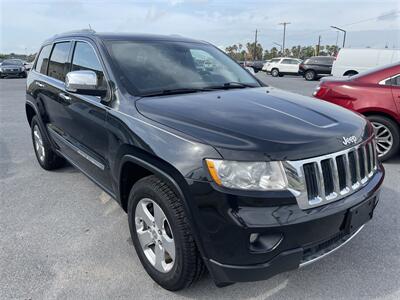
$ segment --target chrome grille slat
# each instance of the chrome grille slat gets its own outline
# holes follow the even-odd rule
[[[376,144],[373,139],[369,140],[353,147],[339,152],[308,159],[295,161],[288,161],[284,163],[288,176],[289,189],[296,198],[300,208],[306,209],[323,205],[332,201],[338,200],[356,191],[366,184],[374,174],[377,168]],[[337,164],[340,163],[340,172]]]
[[[330,162],[333,175],[333,179],[334,193],[339,194],[340,192],[339,178],[339,174],[337,164],[336,158],[332,158],[331,160],[330,158]]]

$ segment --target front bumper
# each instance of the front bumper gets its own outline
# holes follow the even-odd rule
[[[12,77],[11,76],[19,77],[23,76],[22,77],[27,75],[26,71],[22,70],[24,71],[16,70],[18,71],[10,70],[2,70],[4,71],[0,71],[0,75],[4,77],[8,76]]]
[[[374,209],[379,200],[379,192],[384,176],[384,169],[380,166],[372,179],[361,189],[347,197],[320,207],[301,211],[296,201],[288,195],[276,193],[267,199],[260,197],[253,198],[245,195],[233,195],[216,190],[210,183],[202,182],[189,182],[191,189],[196,227],[200,241],[198,242],[206,264],[215,282],[221,284],[245,281],[263,280],[282,272],[295,269],[302,265],[306,265],[331,252],[354,236],[357,231],[364,224],[360,224],[349,233],[346,228],[349,212],[352,208],[366,201],[370,201]],[[251,236],[257,236],[256,242],[251,242]]]

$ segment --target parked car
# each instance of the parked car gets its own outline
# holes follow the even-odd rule
[[[27,75],[27,73],[22,60],[16,59],[7,59],[3,61],[2,62],[0,66],[0,78],[9,77],[9,76],[14,77],[21,77],[25,78]]]
[[[370,120],[375,130],[378,155],[382,161],[389,159],[399,152],[400,143],[400,63],[374,69],[346,79],[336,80],[325,80],[321,82],[314,93],[314,97],[337,104],[364,115]]]
[[[282,57],[284,58],[277,58],[271,59],[271,61],[264,66],[263,69],[265,72],[269,73],[274,77],[282,76],[291,74],[292,75],[297,75],[299,71],[299,66],[301,62],[301,60],[299,59],[287,57]]]
[[[345,76],[352,76],[357,74],[379,66],[383,66],[391,63],[400,62],[400,49],[372,49],[368,48],[362,49],[345,48],[340,50],[333,64],[332,69],[332,75],[336,77]]]
[[[218,287],[236,282],[259,280],[312,263],[337,249],[354,237],[372,217],[384,176],[384,169],[376,159],[372,126],[366,119],[337,105],[267,87],[220,50],[209,43],[175,36],[116,34],[99,34],[91,31],[55,35],[43,44],[27,80],[26,116],[30,126],[35,155],[41,167],[48,170],[56,169],[66,160],[85,174],[116,200],[127,213],[130,232],[138,256],[145,270],[161,286],[170,290],[179,290],[197,281],[207,267]],[[206,56],[215,69],[205,70],[197,67],[195,63]]]
[[[319,78],[323,75],[327,75],[331,74],[332,65],[335,59],[335,57],[329,56],[314,56],[312,57],[307,59],[301,63],[300,62],[299,69],[299,74],[303,76],[306,80],[310,81],[315,80]]]
[[[264,63],[264,61],[261,61],[258,60],[254,61],[246,61],[244,64],[245,67],[249,67],[253,68],[254,72],[256,73],[262,70]]]

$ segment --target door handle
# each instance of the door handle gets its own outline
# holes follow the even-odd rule
[[[64,93],[59,93],[59,97],[64,100],[68,102],[72,101],[71,100],[71,97],[67,95]]]
[[[45,85],[41,83],[36,81],[35,84],[40,87],[44,87]]]

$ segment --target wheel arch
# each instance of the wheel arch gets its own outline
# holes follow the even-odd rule
[[[154,175],[165,181],[168,185],[176,194],[182,200],[184,209],[189,223],[193,230],[192,233],[195,239],[198,248],[203,258],[204,256],[204,251],[194,218],[193,213],[189,206],[188,201],[190,198],[189,186],[181,173],[169,163],[164,161],[157,157],[145,152],[140,149],[133,149],[134,147],[129,145],[125,145],[124,153],[120,156],[118,167],[118,189],[117,196],[121,206],[126,212],[129,198],[129,193],[133,185],[139,180],[147,176]],[[132,171],[136,176],[131,177]],[[128,175],[130,177],[124,177]],[[129,178],[127,180],[123,178]]]
[[[26,102],[25,105],[25,109],[27,120],[29,124],[30,127],[32,120],[35,115],[39,115],[37,110],[35,106],[32,104],[28,102]]]
[[[391,113],[388,111],[369,110],[365,111],[360,111],[361,114],[367,117],[370,116],[376,115],[378,116],[385,117],[391,120],[396,123],[399,128],[400,128],[400,120],[398,119]]]
[[[343,76],[348,76],[350,74],[357,75],[359,72],[355,70],[348,70],[344,72]]]

